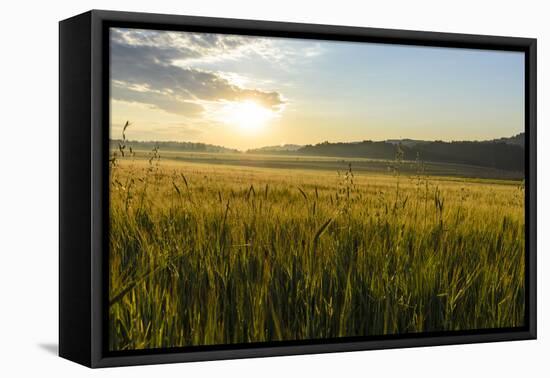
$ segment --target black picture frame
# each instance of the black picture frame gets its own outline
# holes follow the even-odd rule
[[[335,26],[168,15],[93,10],[60,22],[59,27],[59,236],[59,355],[89,367],[101,367],[288,355],[504,341],[535,339],[537,326],[536,301],[536,39]],[[478,331],[444,332],[327,340],[179,348],[125,352],[108,352],[106,335],[108,260],[107,224],[108,216],[108,143],[109,111],[108,28],[113,26],[281,37],[483,49],[519,51],[525,53],[525,139],[526,283],[526,326],[515,329],[493,329]]]

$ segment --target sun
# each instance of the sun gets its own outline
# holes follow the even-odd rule
[[[245,101],[241,102],[236,102],[231,104],[226,107],[226,122],[234,125],[238,127],[243,131],[249,133],[255,133],[261,131],[269,121],[274,116],[274,112],[264,107],[253,101]]]

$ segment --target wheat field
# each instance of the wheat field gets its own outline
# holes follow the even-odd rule
[[[402,173],[399,160],[385,173],[354,172],[353,164],[343,162],[339,170],[244,167],[162,159],[156,150],[149,157],[117,159],[111,165],[109,255],[109,348],[114,351],[136,349],[398,334],[523,326],[524,322],[524,262],[525,246],[524,189],[520,181],[470,179],[428,175],[420,166],[413,172]]]

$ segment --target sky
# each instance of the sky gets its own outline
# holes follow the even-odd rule
[[[132,124],[126,133],[129,140],[203,142],[241,150],[287,144],[313,144],[323,142],[345,142],[410,138],[428,140],[484,140],[510,136],[524,131],[524,54],[516,52],[281,38],[114,28],[110,31],[111,121],[111,139],[121,138],[123,124],[128,121]]]

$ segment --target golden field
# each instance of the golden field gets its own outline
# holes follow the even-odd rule
[[[445,331],[522,326],[524,321],[524,264],[525,244],[524,189],[520,181],[434,176],[419,163],[385,162],[386,171],[354,170],[354,162],[320,158],[300,168],[301,159],[290,159],[293,167],[275,168],[262,156],[251,156],[254,165],[223,164],[223,155],[186,156],[184,161],[152,153],[149,160],[146,156],[118,159],[111,167],[110,199],[109,316],[109,349],[117,350],[398,334],[431,331]]]

